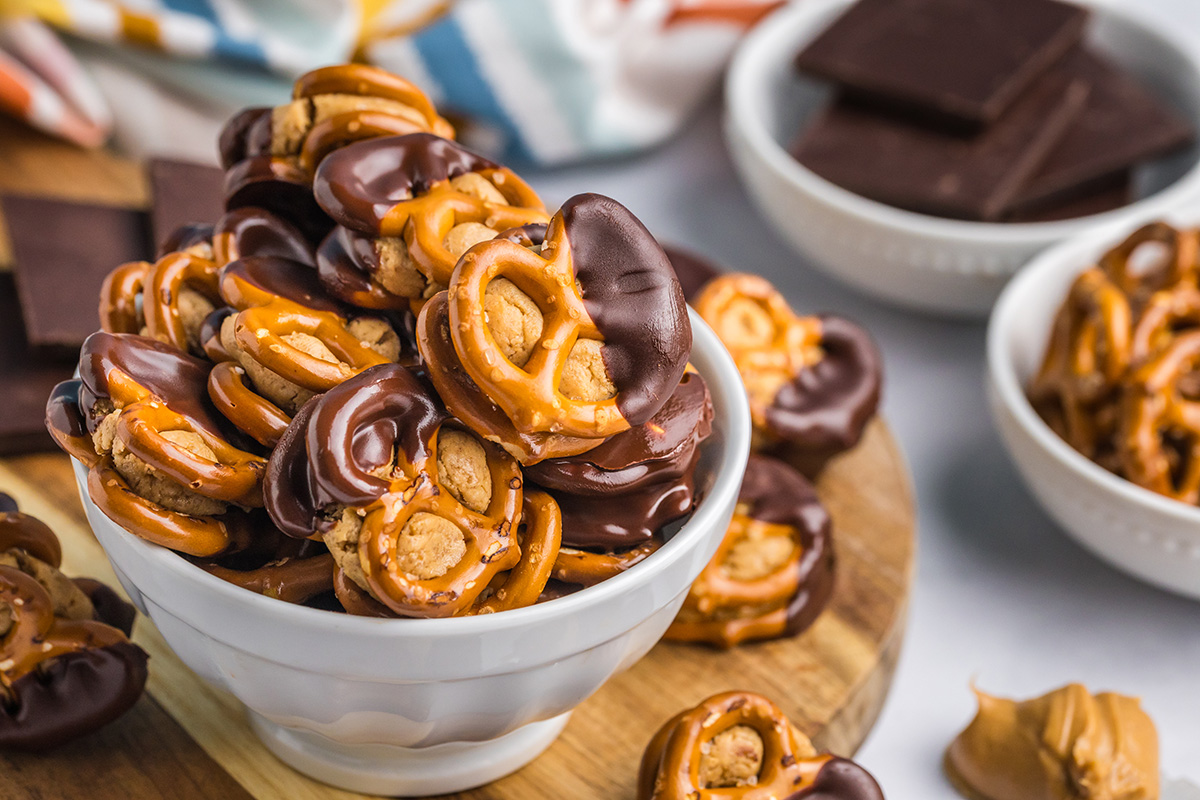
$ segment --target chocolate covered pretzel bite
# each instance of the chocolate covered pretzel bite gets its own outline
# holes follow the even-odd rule
[[[464,254],[455,268],[448,297],[450,332],[460,362],[473,381],[503,410],[519,431],[559,433],[582,438],[604,438],[648,421],[664,404],[682,376],[691,347],[691,330],[679,285],[663,251],[641,222],[616,201],[592,193],[570,198],[550,221],[540,253],[503,238],[482,243]]]
[[[733,356],[749,395],[757,448],[783,448],[808,476],[816,475],[830,458],[855,446],[878,408],[882,371],[879,352],[864,329],[847,320],[831,315],[797,317],[782,296],[768,281],[752,274],[723,274],[706,282],[693,301],[697,313],[709,323]]]
[[[40,520],[17,511],[13,502],[11,509],[0,511],[0,749],[41,751],[54,747],[97,729],[121,715],[136,702],[145,684],[147,655],[128,639],[135,611],[106,586],[90,579],[69,579],[60,572],[61,546],[55,534]]]
[[[785,463],[766,456],[751,455],[733,519],[714,557],[694,582],[677,617],[666,634],[666,639],[705,643],[726,649],[745,642],[798,635],[812,624],[827,604],[833,591],[834,565],[830,518],[809,481]]]
[[[323,243],[318,254],[318,268],[329,291],[345,301],[370,308],[413,308],[448,284],[458,258],[472,245],[495,237],[501,231],[526,224],[547,222],[548,216],[540,199],[515,173],[448,140],[424,133],[355,143],[330,156],[317,171],[313,189],[318,202],[339,226]]]
[[[80,359],[80,379],[59,384],[47,407],[47,427],[62,447],[89,466],[88,491],[95,504],[118,524],[150,541],[192,555],[209,556],[244,544],[249,532],[240,508],[262,506],[261,479],[266,460],[235,445],[207,398],[208,364],[154,340],[133,335],[98,332],[85,340]]]
[[[764,696],[746,692],[727,692],[710,698],[668,721],[651,740],[642,759],[638,781],[637,800],[852,800],[884,800],[880,788],[868,772],[851,761],[828,754],[819,754],[806,736],[790,723],[782,711]]]

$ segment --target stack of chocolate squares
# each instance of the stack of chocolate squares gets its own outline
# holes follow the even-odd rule
[[[57,383],[71,377],[83,340],[99,327],[98,299],[101,283],[114,265],[129,261],[154,260],[156,245],[184,221],[215,218],[222,209],[222,172],[214,167],[159,159],[149,163],[148,178],[153,205],[149,210],[109,205],[70,202],[45,197],[2,195],[0,202],[12,249],[12,271],[0,271],[0,377],[5,405],[0,416],[0,455],[55,448],[44,423],[46,398]]]
[[[980,221],[1044,221],[1076,217],[1116,208],[1131,202],[1133,168],[1188,146],[1195,136],[1191,123],[1149,88],[1083,43],[1089,15],[1085,8],[1055,0],[860,0],[798,54],[795,65],[801,73],[834,83],[837,98],[800,132],[791,149],[794,157],[813,172],[850,191],[896,207],[937,216]]]

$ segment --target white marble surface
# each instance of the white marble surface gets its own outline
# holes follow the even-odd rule
[[[898,312],[864,299],[810,269],[760,221],[737,181],[724,149],[714,102],[687,134],[667,147],[635,159],[549,172],[523,171],[552,207],[579,190],[597,191],[621,199],[663,240],[688,245],[732,267],[760,273],[777,282],[800,310],[832,310],[860,320],[875,334],[886,356],[885,412],[910,461],[919,507],[918,568],[906,642],[893,689],[879,723],[858,756],[894,799],[954,797],[939,768],[944,747],[974,712],[970,681],[993,693],[1031,696],[1070,681],[1141,696],[1160,729],[1164,774],[1200,782],[1200,605],[1144,586],[1106,566],[1071,542],[1043,513],[1019,481],[991,425],[984,394],[984,325],[933,320]],[[1129,0],[1145,13],[1190,34],[1200,47],[1200,3],[1196,0]]]

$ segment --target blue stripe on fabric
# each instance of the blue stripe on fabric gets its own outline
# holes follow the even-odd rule
[[[208,0],[158,0],[166,9],[199,17],[219,26],[220,22],[215,9]]]
[[[554,13],[551,4],[557,0],[506,0],[501,15],[519,52],[548,91],[554,104],[554,113],[564,120],[576,139],[578,153],[590,151],[597,146],[612,147],[612,132],[599,131],[594,117],[599,96],[592,70],[578,58],[554,35],[555,29],[549,22]],[[545,20],[531,25],[529,20]]]
[[[260,43],[256,41],[231,37],[222,29],[218,27],[216,39],[213,46],[213,52],[217,57],[267,69],[272,66],[268,63],[267,55]]]
[[[491,121],[502,129],[508,138],[509,155],[529,159],[530,154],[513,120],[497,99],[481,70],[459,25],[452,16],[447,16],[412,37],[415,48],[431,74],[435,75],[444,91],[447,105],[467,113],[477,115]]]

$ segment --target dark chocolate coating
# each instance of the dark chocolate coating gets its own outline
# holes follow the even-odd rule
[[[310,267],[315,266],[313,247],[297,227],[268,209],[251,206],[246,206],[224,213],[212,229],[212,235],[231,234],[236,244],[236,252],[240,258],[251,256],[275,256],[304,264]]]
[[[326,291],[346,303],[373,308],[407,308],[411,305],[409,299],[392,294],[381,285],[373,282],[370,276],[380,267],[375,237],[338,225],[323,240],[316,253],[316,265],[319,278]]]
[[[822,328],[821,341],[824,357],[815,364],[806,368],[792,381],[781,388],[765,413],[767,426],[772,434],[789,444],[797,453],[821,465],[831,457],[852,447],[858,442],[866,425],[876,413],[880,398],[882,379],[882,359],[873,341],[864,329],[842,317],[819,314]]]
[[[14,498],[6,493],[0,491],[0,513],[14,513],[19,510],[18,505]]]
[[[225,348],[220,343],[220,334],[221,328],[226,318],[237,313],[237,310],[227,306],[223,306],[216,309],[204,318],[199,329],[199,340],[202,347],[213,341],[223,353]],[[226,358],[232,358],[228,353]]]
[[[83,383],[78,379],[71,379],[60,383],[54,387],[46,403],[45,416],[45,426],[59,446],[69,454],[88,463],[95,458],[94,446],[79,404]]]
[[[11,686],[12,703],[0,705],[0,748],[36,752],[49,750],[98,729],[125,713],[139,698],[146,682],[148,655],[139,647],[127,641],[103,647],[78,651],[50,660],[36,670],[17,679]]]
[[[826,606],[833,591],[835,558],[832,540],[832,523],[812,484],[788,464],[770,456],[750,455],[737,502],[748,506],[748,517],[765,522],[789,526],[799,530],[802,550],[798,593],[788,602],[786,635],[795,635],[808,628]]]
[[[675,480],[654,484],[618,497],[590,497],[558,492],[550,492],[560,506],[563,524],[562,542],[564,546],[612,551],[630,548],[645,543],[671,523],[684,517],[694,509],[697,499],[695,488],[694,474],[698,453],[683,468],[684,476]]]
[[[252,107],[244,109],[233,116],[220,131],[218,142],[218,150],[222,168],[228,170],[235,164],[250,156],[259,155],[269,152],[271,140],[271,129],[272,107]]]
[[[156,255],[158,259],[170,253],[182,251],[198,245],[210,243],[212,239],[214,228],[211,224],[194,222],[178,226],[164,239],[160,243]]]
[[[399,364],[386,364],[370,368],[307,403],[295,417],[270,457],[264,478],[263,490],[266,509],[280,530],[292,536],[307,537],[319,528],[319,513],[328,506],[345,505],[360,507],[371,504],[389,489],[389,482],[370,473],[391,461],[394,454],[413,463],[430,457],[432,439],[445,416],[440,403],[421,381]]]
[[[720,275],[722,271],[709,261],[688,250],[674,246],[664,246],[664,251],[667,255],[676,274],[687,302],[692,303],[704,285],[714,278]]]
[[[225,206],[227,211],[248,207],[264,208],[290,222],[315,246],[334,225],[313,199],[309,176],[304,170],[286,160],[273,158],[267,154],[245,158],[233,165],[227,172],[225,178]]]
[[[885,800],[882,791],[875,779],[863,768],[852,761],[837,756],[828,761],[821,767],[813,784],[809,787],[789,796],[786,800]]]
[[[81,350],[79,368],[82,385],[79,395],[79,406],[85,417],[89,432],[94,432],[101,419],[92,413],[95,402],[109,397],[108,376],[111,370],[119,369],[162,400],[172,410],[186,417],[196,425],[221,438],[229,439],[225,424],[208,399],[207,380],[211,364],[152,339],[132,334],[115,334],[99,331],[88,337]]]
[[[283,297],[307,308],[343,315],[347,312],[345,306],[329,297],[314,270],[300,262],[282,257],[259,255],[248,255],[233,261],[221,269],[221,281],[228,276],[235,276],[270,293]]]
[[[131,604],[122,599],[110,586],[91,578],[73,578],[73,582],[91,601],[95,610],[95,619],[120,630],[127,636],[131,636],[133,627],[137,616],[137,609]]]
[[[530,247],[536,245],[540,246],[544,241],[548,226],[546,223],[532,223],[505,230],[499,233],[495,238],[513,242],[525,247]]]
[[[496,163],[464,148],[455,142],[425,132],[400,136],[380,137],[350,144],[326,156],[320,163],[313,181],[313,192],[318,203],[336,223],[364,233],[377,234],[388,211],[399,202],[427,191],[431,185],[471,172],[498,168]]]
[[[525,474],[529,481],[548,489],[580,496],[619,498],[626,493],[683,477],[687,467],[694,463],[693,455],[699,443],[710,435],[713,410],[706,384],[698,373],[686,373],[667,402],[648,422],[611,437],[598,446],[581,455],[564,458],[549,459],[525,468]]]
[[[580,194],[568,200],[560,210],[576,276],[581,287],[584,305],[605,340],[601,353],[606,368],[617,390],[617,406],[630,425],[639,425],[649,420],[664,404],[682,377],[692,346],[692,334],[682,290],[666,254],[643,224],[631,212],[615,200],[596,194]]]

